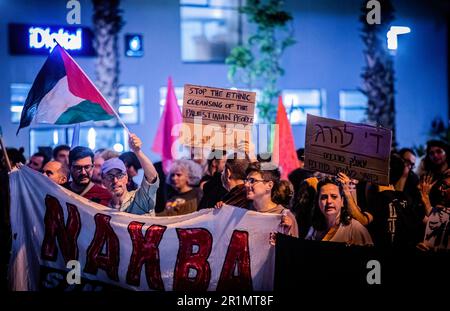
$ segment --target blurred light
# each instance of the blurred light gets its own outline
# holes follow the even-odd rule
[[[124,149],[123,145],[119,143],[117,143],[113,145],[113,149],[118,152],[122,152]]]
[[[53,143],[54,145],[58,145],[59,140],[58,139],[58,132],[59,131],[55,130],[53,132]]]
[[[130,42],[129,45],[130,49],[134,51],[138,51],[140,49],[141,45],[140,39],[137,37],[133,37]]]
[[[387,34],[387,43],[388,49],[392,50],[396,50],[398,47],[398,35],[410,33],[411,31],[412,30],[408,27],[404,26],[391,26],[390,29]]]
[[[87,137],[88,143],[88,147],[93,150],[95,149],[96,145],[96,133],[95,129],[91,127],[88,131],[88,135]]]
[[[134,113],[134,107],[132,106],[120,106],[119,109],[118,108],[120,114],[130,114]]]
[[[129,34],[125,35],[125,55],[129,57],[139,57],[143,56],[143,36],[140,34]]]
[[[48,27],[44,29],[40,27],[29,27],[29,47],[35,49],[48,48],[51,52],[56,45],[56,41],[64,48],[67,50],[82,50],[82,29],[77,29],[75,34],[70,34],[67,29],[61,28],[56,32],[51,32],[50,28]]]
[[[21,113],[23,109],[23,106],[11,106],[10,109],[11,112],[16,113]]]

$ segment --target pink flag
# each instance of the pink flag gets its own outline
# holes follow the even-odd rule
[[[176,158],[177,154],[172,154],[172,147],[179,135],[179,127],[172,130],[176,124],[182,124],[182,118],[180,109],[178,105],[171,77],[169,77],[167,91],[166,100],[163,112],[152,148],[153,151],[161,155],[164,172],[168,172],[172,160]],[[177,148],[173,148],[174,152],[178,149]]]
[[[281,172],[281,179],[288,179],[288,174],[299,166],[298,162],[292,130],[289,120],[288,120],[285,108],[282,102],[282,98],[283,97],[279,96],[278,107],[276,121],[277,126],[275,130],[273,149],[273,162],[278,164],[280,168]]]

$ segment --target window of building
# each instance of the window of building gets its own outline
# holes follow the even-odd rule
[[[129,124],[138,124],[140,121],[140,112],[141,102],[143,97],[142,92],[143,94],[142,87],[135,85],[125,85],[119,87],[119,103],[118,112],[120,116],[124,123]]]
[[[177,102],[181,112],[182,112],[183,101],[184,91],[184,87],[174,87],[175,93],[177,100]],[[160,116],[162,115],[166,101],[167,91],[167,87],[161,87],[160,90]]]
[[[284,104],[288,118],[292,126],[293,125],[302,125],[306,124],[306,118],[307,114],[312,114],[318,116],[324,115],[324,104],[326,99],[326,95],[324,90],[318,89],[288,89],[282,91],[283,104]]]
[[[180,0],[181,36],[181,43],[182,61],[187,62],[223,62],[230,52],[232,48],[241,42],[241,30],[240,15],[238,10],[241,0]]]
[[[118,152],[128,151],[128,133],[121,127],[107,128],[109,127],[90,127],[88,126],[80,128],[79,141],[79,145],[91,148],[94,151],[101,148],[105,148],[112,149]],[[33,128],[29,131],[30,151],[31,154],[38,151],[43,148],[48,147],[54,148],[56,146],[62,144],[66,144],[70,146],[72,142],[74,126],[71,127]]]
[[[30,84],[20,83],[12,83],[10,86],[10,101],[11,123],[19,123],[23,107],[24,104],[31,86]]]
[[[339,92],[340,117],[340,120],[359,123],[364,121],[368,115],[366,115],[367,109],[367,97],[361,92],[357,90],[344,90]]]

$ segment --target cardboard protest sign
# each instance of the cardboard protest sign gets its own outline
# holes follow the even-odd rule
[[[241,141],[250,141],[251,133],[251,128],[254,118],[254,109],[256,96],[256,92],[251,92],[186,84],[184,88],[183,107],[183,124],[181,130],[181,143],[188,146],[197,147],[206,147],[226,150],[232,148],[236,148]]]
[[[450,233],[450,208],[434,208],[428,219],[428,221],[424,238],[424,243],[431,248],[441,250],[450,250],[450,239],[449,241]]]
[[[361,124],[358,124],[325,118],[315,116],[311,115],[307,115],[306,137],[305,150],[305,168],[310,170],[322,172],[335,175],[341,171],[351,178],[355,179],[368,181],[376,184],[385,185],[389,185],[389,161],[391,148],[392,132],[388,129]]]

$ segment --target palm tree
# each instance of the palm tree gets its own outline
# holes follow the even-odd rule
[[[116,107],[118,106],[118,101],[119,65],[118,34],[123,25],[122,12],[119,8],[120,0],[93,0],[94,10],[93,18],[94,28],[94,47],[97,53],[96,65],[95,67],[96,83],[102,93],[111,104]]]
[[[361,76],[363,79],[363,86],[360,90],[368,97],[367,121],[374,124],[388,128],[392,130],[392,144],[394,148],[397,145],[395,131],[396,131],[395,116],[395,86],[394,88],[395,77],[393,57],[389,52],[387,48],[386,37],[387,32],[394,18],[394,9],[390,0],[379,0],[381,11],[381,24],[369,24],[366,19],[368,11],[366,7],[367,1],[363,1],[361,12],[360,21],[363,27],[361,36],[365,46],[364,52],[366,65]]]

